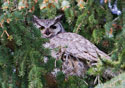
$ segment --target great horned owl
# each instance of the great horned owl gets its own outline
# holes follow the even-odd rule
[[[51,38],[55,36],[60,33],[65,32],[64,28],[63,27],[60,22],[60,20],[62,16],[63,15],[60,15],[58,16],[53,19],[39,19],[38,17],[34,16],[33,17],[33,21],[36,27],[41,30],[42,36],[42,37],[47,38]]]
[[[50,41],[48,43],[44,44],[44,47],[49,48],[52,50],[51,55],[57,59],[61,59],[63,61],[62,68],[62,72],[64,72],[67,76],[72,75],[83,76],[85,72],[92,64],[97,62],[99,58],[98,56],[102,57],[100,58],[110,59],[110,57],[106,54],[100,50],[93,44],[88,40],[86,39],[82,36],[75,33],[65,32],[64,28],[63,27],[60,22],[62,15],[61,15],[59,16],[58,16],[53,19],[39,19],[38,17],[34,16],[33,19],[35,26],[41,30],[42,36],[42,37],[49,38]],[[55,50],[55,48],[58,48],[58,50]],[[56,70],[55,72],[57,72]]]

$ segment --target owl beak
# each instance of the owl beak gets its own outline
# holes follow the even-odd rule
[[[47,38],[49,38],[53,35],[52,34],[49,30],[50,29],[46,29],[43,33],[43,36]]]
[[[46,36],[50,35],[50,33],[49,29],[46,29],[44,32],[44,34],[48,35]]]

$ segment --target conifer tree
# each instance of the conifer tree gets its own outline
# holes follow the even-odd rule
[[[125,71],[125,60],[124,62],[125,54],[125,25],[124,18],[125,14],[124,7],[125,2],[121,0],[1,0],[0,3],[0,88],[53,88],[51,87],[58,88],[86,88],[94,86],[99,83],[93,83],[98,76],[98,80],[104,82],[108,80],[103,78],[102,73],[104,70],[104,68],[108,68],[110,67],[114,70],[119,71],[118,69]],[[113,59],[109,61],[100,60],[99,64],[95,67],[89,69],[84,78],[80,78],[75,76],[72,76],[65,80],[65,75],[60,71],[55,79],[57,81],[53,84],[49,83],[48,84],[46,79],[47,75],[53,70],[54,66],[55,59],[50,56],[50,50],[45,48],[41,45],[48,41],[47,39],[41,37],[40,29],[39,31],[33,24],[32,21],[32,16],[35,15],[41,18],[52,18],[59,14],[64,14],[64,18],[62,21],[64,28],[68,31],[77,33],[83,36],[88,39],[95,44],[99,48],[110,55]],[[48,62],[44,64],[44,58],[45,56],[49,58]],[[61,61],[57,61],[60,68]]]

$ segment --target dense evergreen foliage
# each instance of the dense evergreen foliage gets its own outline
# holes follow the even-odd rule
[[[48,87],[52,88],[53,86],[59,88],[84,88],[93,87],[98,84],[103,83],[109,80],[113,77],[118,75],[125,71],[125,24],[124,20],[125,14],[125,2],[122,0],[1,0],[0,3],[0,88],[48,88]],[[95,44],[98,48],[107,53],[113,58],[107,61],[100,58],[100,63],[99,61],[97,67],[93,67],[89,69],[84,78],[80,78],[75,76],[71,76],[67,80],[62,72],[59,72],[56,78],[54,83],[48,82],[47,77],[49,72],[53,70],[54,66],[55,59],[50,56],[50,50],[43,47],[42,44],[49,40],[41,38],[41,34],[39,30],[32,24],[32,16],[35,15],[41,18],[53,18],[59,14],[63,14],[64,16],[62,20],[62,23],[66,31],[73,32],[77,33],[83,36]],[[112,76],[108,77],[104,77],[103,72],[109,73],[117,73]],[[48,57],[49,61],[45,64],[43,60],[44,56]],[[58,67],[61,65],[61,61],[57,61]],[[114,81],[118,78],[111,80],[110,84],[111,83],[115,83]],[[116,5],[117,9],[113,10],[113,5]],[[119,83],[123,83],[124,79],[120,79]],[[124,72],[120,77],[120,78],[125,76]],[[108,82],[104,85],[100,85],[103,86],[108,85]],[[97,88],[103,88],[101,87],[97,86]],[[106,67],[108,70],[107,72]],[[51,77],[50,80],[51,82]],[[108,87],[103,87],[106,88]]]
[[[124,82],[125,80],[125,73],[120,74],[119,76],[117,76],[104,84],[99,85],[96,87],[94,88],[124,88],[125,86]]]

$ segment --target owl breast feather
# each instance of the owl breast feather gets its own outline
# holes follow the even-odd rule
[[[78,58],[82,60],[94,61],[98,61],[100,55],[100,57],[106,59],[110,59],[110,55],[109,57],[107,54],[100,50],[92,43],[88,40],[83,37],[82,36],[75,33],[71,33],[67,32],[68,33],[61,33],[54,37],[50,39],[50,42],[45,44],[45,46],[52,49],[59,48],[60,48],[62,52],[66,52],[70,54],[74,57]],[[55,55],[53,54],[52,56],[56,57],[56,53],[54,50]]]

